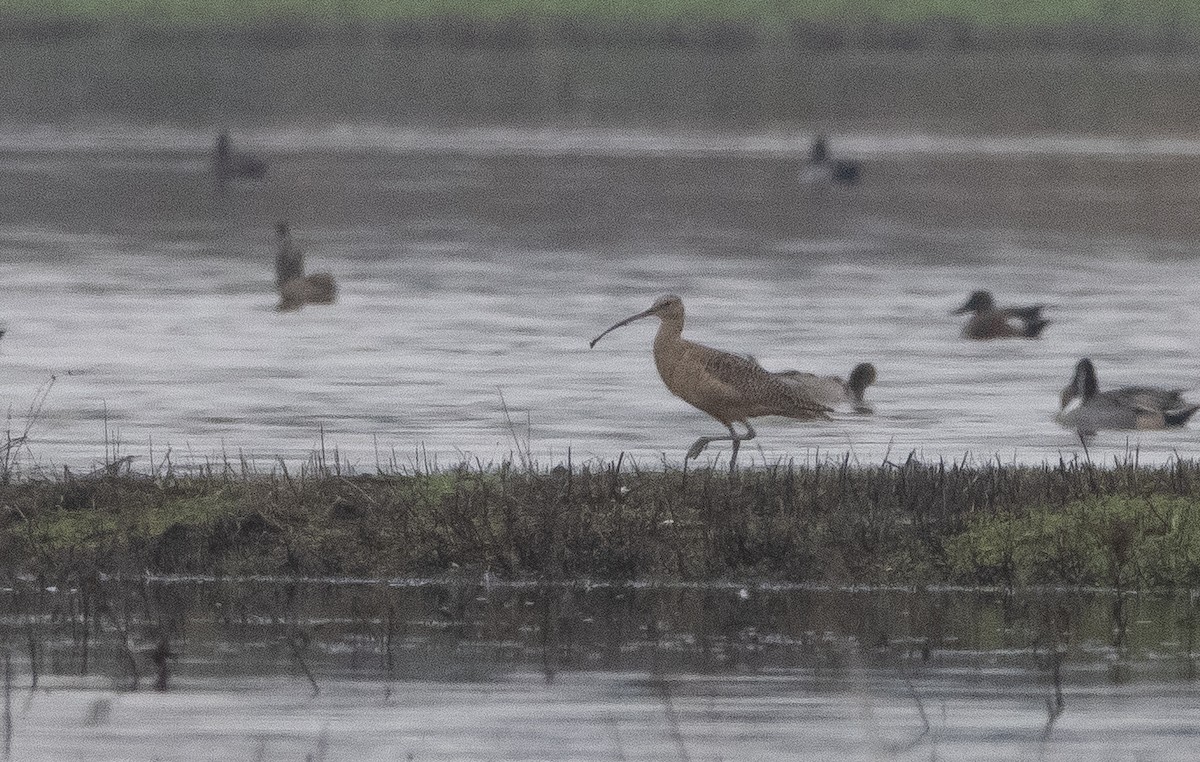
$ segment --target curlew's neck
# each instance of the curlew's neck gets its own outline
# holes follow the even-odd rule
[[[677,378],[686,354],[687,341],[682,340],[683,316],[661,318],[661,323],[653,343],[653,354],[657,371],[670,391],[679,395]]]
[[[674,355],[682,345],[683,316],[660,317],[661,322],[653,343],[655,357],[661,362],[666,358]]]
[[[659,328],[654,341],[656,347],[661,343],[672,343],[680,340],[684,324],[683,316],[673,317],[662,317]]]

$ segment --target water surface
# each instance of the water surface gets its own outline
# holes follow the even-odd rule
[[[465,49],[405,45],[384,36],[315,37],[247,47],[233,38],[163,38],[115,33],[42,44],[16,42],[0,51],[8,76],[0,84],[0,312],[9,332],[0,342],[0,399],[20,433],[38,389],[55,377],[24,456],[45,465],[84,467],[115,450],[136,464],[229,457],[302,459],[324,442],[360,468],[404,466],[419,457],[492,461],[526,449],[542,462],[633,455],[643,463],[678,462],[692,440],[722,427],[664,391],[650,359],[651,322],[630,326],[588,351],[587,340],[666,291],[684,296],[691,339],[755,356],[768,368],[844,374],[858,361],[874,361],[881,380],[868,394],[876,413],[816,424],[764,420],[744,462],[842,454],[872,463],[892,454],[1034,462],[1081,454],[1076,436],[1052,423],[1058,393],[1080,356],[1095,359],[1102,384],[1152,383],[1190,388],[1196,385],[1194,283],[1200,141],[1193,133],[1195,62],[1175,57],[926,55],[643,49]],[[271,288],[272,226],[288,218],[313,270],[333,272],[342,290],[337,306],[278,315]],[[1003,303],[1046,303],[1051,323],[1042,341],[963,342],[951,311],[975,288],[990,288]],[[831,131],[834,151],[863,160],[864,184],[856,189],[802,187],[796,179],[810,136]],[[220,127],[272,162],[268,178],[216,192],[206,156]],[[1195,435],[1185,431],[1104,434],[1089,454],[1157,460],[1189,452]]]
[[[714,346],[753,354],[768,368],[844,374],[859,360],[876,362],[881,382],[868,395],[877,413],[818,424],[764,421],[755,457],[809,459],[819,451],[852,452],[864,462],[914,450],[925,457],[991,456],[1032,462],[1077,453],[1078,441],[1052,422],[1057,396],[1078,357],[1093,356],[1103,385],[1146,382],[1192,388],[1197,320],[1186,285],[1200,274],[1188,239],[1196,222],[1174,199],[1198,193],[1193,143],[1146,144],[1133,154],[1114,142],[1053,137],[1036,142],[863,133],[843,140],[864,156],[868,181],[856,190],[800,188],[795,179],[804,135],[654,130],[446,130],[424,138],[410,130],[331,128],[303,131],[243,130],[238,137],[272,159],[271,177],[216,193],[205,164],[208,134],[184,130],[19,130],[0,133],[0,198],[9,220],[0,227],[0,265],[8,334],[0,343],[0,391],[18,419],[51,374],[57,378],[33,434],[33,455],[44,462],[79,464],[101,456],[106,435],[144,463],[172,448],[176,456],[302,457],[324,439],[360,466],[406,460],[421,447],[445,460],[498,458],[526,445],[542,460],[615,457],[618,452],[677,461],[692,439],[720,427],[666,392],[652,367],[650,321],[615,332],[589,352],[586,341],[663,292],[681,293],[688,308],[687,336]],[[282,315],[273,311],[271,226],[278,217],[291,220],[312,269],[333,271],[342,289],[338,305]],[[964,342],[950,311],[980,286],[1011,303],[1046,302],[1051,323],[1042,341]],[[1136,447],[1146,459],[1186,451],[1195,437],[1187,431],[1104,435],[1097,443],[1103,458]]]
[[[1194,682],[1196,614],[1192,600],[1040,591],[1015,596],[965,591],[819,590],[782,586],[507,585],[496,583],[406,581],[329,584],[280,581],[91,583],[83,590],[43,590],[23,584],[5,594],[6,617],[0,628],[14,661],[12,750],[14,759],[274,759],[323,758],[448,760],[791,759],[807,753],[831,760],[1190,759],[1200,698]],[[37,659],[37,685],[31,692],[30,642]],[[152,654],[165,643],[172,657],[156,664]],[[1062,708],[1052,721],[1046,703]]]

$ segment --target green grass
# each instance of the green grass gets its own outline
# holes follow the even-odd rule
[[[483,0],[417,0],[401,3],[373,0],[58,0],[7,0],[3,12],[7,15],[62,16],[90,19],[128,18],[190,22],[225,22],[278,17],[297,17],[316,20],[360,19],[382,21],[451,16],[479,19],[519,17],[545,17],[611,20],[615,19],[742,20],[770,22],[785,20],[823,20],[852,24],[867,20],[906,22],[948,18],[984,25],[1022,25],[1084,21],[1146,22],[1171,21],[1194,23],[1200,18],[1200,6],[1169,0],[1042,0],[1038,2],[993,2],[989,0],[862,0],[854,3],[848,0]]]
[[[1200,580],[1200,502],[1193,498],[1154,496],[1109,496],[1076,501],[1061,509],[1037,508],[1026,513],[980,517],[966,532],[945,542],[950,573],[970,582],[989,580],[1011,586],[1031,583],[1122,588],[1145,587],[1195,586]]]
[[[460,467],[424,473],[359,475],[325,468],[320,460],[298,473],[256,474],[227,465],[197,474],[107,475],[84,479],[18,479],[0,489],[0,571],[56,578],[95,574],[332,575],[398,577],[490,572],[506,578],[578,579],[765,580],[860,584],[1066,585],[1129,588],[1180,588],[1200,586],[1200,465],[1189,460],[1152,468],[1120,463],[1104,469],[1080,461],[1040,467],[909,462],[857,468],[845,462],[744,471],[732,476],[721,470],[641,471],[616,462],[548,472],[507,463],[497,467]]]

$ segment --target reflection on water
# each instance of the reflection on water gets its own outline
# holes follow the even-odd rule
[[[173,457],[302,457],[324,438],[358,466],[409,462],[419,446],[445,461],[498,458],[527,442],[540,460],[633,455],[678,461],[689,442],[720,427],[665,392],[650,360],[651,324],[628,326],[589,352],[587,340],[664,291],[682,294],[688,310],[687,336],[718,347],[754,354],[768,368],[844,374],[858,361],[874,361],[881,379],[868,393],[877,414],[817,425],[765,420],[749,458],[805,458],[849,451],[866,463],[892,453],[1034,461],[1077,453],[1077,440],[1052,422],[1058,393],[1079,356],[1095,358],[1102,386],[1139,382],[1188,387],[1195,383],[1194,338],[1200,326],[1185,284],[1200,276],[1189,238],[1199,231],[1191,206],[1170,201],[1200,193],[1193,159],[1184,152],[1156,158],[1054,151],[1072,141],[1058,136],[1031,155],[1016,143],[956,140],[946,156],[882,134],[863,134],[846,143],[865,158],[865,183],[856,190],[800,188],[795,175],[807,146],[796,132],[790,152],[779,134],[515,130],[442,131],[446,146],[413,142],[411,131],[374,129],[364,149],[334,128],[310,131],[297,148],[295,130],[245,130],[234,137],[272,160],[267,180],[234,184],[221,197],[206,174],[211,135],[199,130],[67,130],[57,151],[53,140],[19,131],[0,133],[0,268],[8,333],[0,343],[0,400],[20,417],[40,384],[57,375],[31,447],[40,462],[84,464],[101,454],[106,434],[143,465],[172,447]],[[272,225],[289,218],[313,270],[333,271],[342,290],[339,305],[284,315],[272,312]],[[951,310],[981,286],[1008,303],[1046,302],[1051,323],[1043,341],[963,342]],[[1092,453],[1161,459],[1194,441],[1187,431],[1103,435]]]
[[[450,583],[153,582],[124,585],[92,581],[79,590],[46,590],[24,584],[7,593],[0,631],[14,656],[13,755],[20,759],[103,758],[118,748],[126,758],[317,758],[396,759],[682,759],[794,759],[798,749],[822,749],[822,759],[1006,759],[1042,755],[1049,759],[1187,759],[1199,697],[1193,684],[1196,610],[1190,599],[1117,598],[1110,594],[845,591],[776,587],[551,586]],[[1050,724],[1046,705],[1061,693],[1063,712]]]

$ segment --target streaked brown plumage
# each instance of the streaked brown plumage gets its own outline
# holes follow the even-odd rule
[[[747,419],[760,416],[777,415],[801,420],[828,419],[829,408],[812,398],[801,385],[790,383],[783,375],[767,371],[753,358],[708,347],[682,338],[684,308],[681,297],[667,294],[657,299],[650,308],[620,321],[592,340],[592,347],[607,333],[644,317],[657,316],[661,322],[653,343],[653,353],[657,369],[664,383],[673,394],[719,421],[730,431],[728,436],[700,437],[687,452],[687,459],[696,458],[712,441],[732,441],[730,468],[735,468],[738,450],[742,441],[753,439],[757,434]],[[738,434],[732,423],[740,423],[747,429],[745,434]]]

